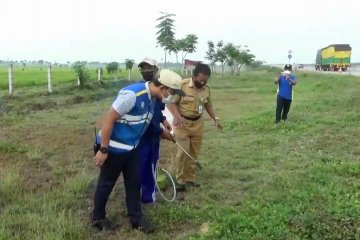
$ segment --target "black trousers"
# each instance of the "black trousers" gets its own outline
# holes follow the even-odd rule
[[[94,198],[94,207],[92,215],[92,220],[95,221],[105,218],[106,214],[106,205],[110,194],[121,172],[123,173],[126,196],[126,203],[128,215],[131,223],[138,223],[143,215],[142,212],[140,198],[140,172],[141,160],[138,149],[135,149],[129,152],[121,154],[113,154],[109,152],[108,158],[101,168],[97,186]]]
[[[286,99],[278,95],[277,94],[277,99],[276,116],[276,123],[280,122],[280,120],[282,120],[286,121],[287,119],[288,112],[289,112],[292,100]]]

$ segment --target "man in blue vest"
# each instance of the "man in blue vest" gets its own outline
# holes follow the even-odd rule
[[[276,118],[275,122],[280,124],[280,120],[286,121],[287,117],[293,97],[293,86],[296,85],[296,76],[291,73],[292,69],[292,67],[290,64],[286,64],[284,68],[284,72],[277,77],[273,83],[278,84],[277,104],[276,111]]]
[[[141,170],[141,202],[145,204],[155,203],[156,199],[156,185],[155,181],[156,173],[156,168],[158,163],[161,138],[166,139],[171,138],[170,131],[172,130],[171,126],[162,113],[165,108],[165,104],[161,99],[156,99],[154,108],[154,112],[152,120],[149,126],[141,138],[139,146],[140,155],[142,159]],[[146,57],[138,66],[143,77],[142,82],[149,81],[155,81],[159,76],[157,75],[158,69],[156,61]],[[163,124],[164,128],[160,126]]]
[[[150,233],[154,231],[154,227],[146,217],[142,213],[140,197],[140,169],[141,161],[138,146],[141,137],[148,127],[154,112],[155,99],[165,99],[173,94],[185,95],[181,89],[181,77],[177,74],[169,70],[165,69],[160,72],[160,76],[157,81],[149,82],[135,83],[121,89],[116,99],[109,110],[96,140],[100,147],[95,156],[95,164],[100,167],[100,174],[94,198],[94,208],[91,216],[92,226],[100,230],[111,230],[116,229],[118,225],[109,220],[106,216],[105,208],[110,194],[121,172],[123,173],[124,182],[126,194],[126,204],[128,214],[132,228],[139,229],[146,233]]]

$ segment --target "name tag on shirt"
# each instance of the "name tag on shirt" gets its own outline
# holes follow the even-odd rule
[[[185,101],[194,101],[194,96],[188,95],[186,96],[184,96],[183,99]]]

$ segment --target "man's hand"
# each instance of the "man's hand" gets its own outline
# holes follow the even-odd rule
[[[171,137],[171,141],[174,143],[176,143],[176,140],[175,135],[171,134],[170,133]]]
[[[169,131],[166,129],[164,129],[161,135],[162,140],[163,139],[166,139],[170,141],[173,141],[175,144],[175,139],[170,132],[171,131]]]
[[[185,119],[181,116],[177,118],[175,117],[174,116],[173,125],[178,128],[182,128],[184,125],[185,120],[183,120]]]
[[[164,127],[169,131],[171,132],[172,131],[172,127],[170,123],[165,119],[163,122]]]
[[[95,162],[97,166],[101,167],[104,163],[106,160],[108,156],[108,153],[103,153],[99,151],[98,151],[95,156]]]
[[[218,130],[222,131],[223,129],[222,125],[220,124],[220,120],[217,118],[215,118],[214,121],[215,125]]]

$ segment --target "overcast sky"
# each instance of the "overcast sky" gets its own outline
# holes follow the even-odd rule
[[[237,45],[247,45],[257,59],[272,63],[287,63],[288,49],[293,51],[292,63],[314,63],[317,49],[336,43],[349,44],[353,47],[352,62],[360,62],[360,0],[301,0],[295,1],[287,0],[215,1],[185,0],[179,1],[169,0],[135,1],[112,0],[0,0],[1,6],[0,22],[1,26],[0,47],[0,60],[42,60],[61,62],[82,60],[91,61],[114,61],[123,62],[125,58],[131,58],[138,62],[146,56],[162,61],[164,51],[156,46],[156,20],[162,11],[175,14],[176,38],[181,38],[188,34],[196,34],[198,38],[197,52],[189,55],[189,59],[206,61],[207,40],[231,42]],[[175,57],[170,55],[170,60],[175,61]]]

